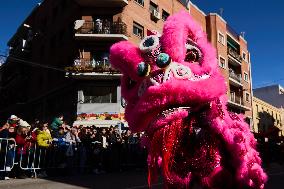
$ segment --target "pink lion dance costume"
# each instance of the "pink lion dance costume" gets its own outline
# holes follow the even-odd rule
[[[260,165],[261,161],[258,153],[255,149],[256,143],[253,135],[249,130],[249,126],[243,121],[243,117],[227,111],[226,105],[227,101],[225,81],[218,68],[215,49],[208,42],[206,36],[199,25],[195,23],[189,14],[185,12],[181,12],[168,18],[165,23],[162,35],[157,34],[146,37],[141,42],[139,48],[126,41],[112,45],[110,55],[112,66],[120,70],[123,74],[121,80],[122,94],[127,103],[126,110],[126,118],[132,131],[145,131],[147,135],[148,147],[148,178],[149,186],[157,178],[159,167],[161,168],[166,188],[212,188],[216,189],[249,188],[259,189],[264,187],[267,177]]]

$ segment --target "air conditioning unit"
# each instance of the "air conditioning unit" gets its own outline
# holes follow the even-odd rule
[[[158,20],[162,17],[160,17],[160,12],[159,14],[158,10],[154,9],[152,12],[152,18],[156,20]]]

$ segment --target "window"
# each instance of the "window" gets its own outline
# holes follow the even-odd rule
[[[242,52],[242,59],[247,62],[247,56],[245,52]]]
[[[247,118],[246,116],[245,121],[251,128],[252,124],[252,119],[248,117]]]
[[[246,102],[250,102],[250,94],[246,92],[245,94],[245,98]]]
[[[218,42],[222,44],[223,45],[225,45],[225,39],[224,34],[222,34],[219,30],[218,33]]]
[[[135,0],[135,3],[136,1],[139,5],[144,6],[144,0]]]
[[[164,21],[168,18],[169,14],[169,13],[164,10],[162,10],[162,20]]]
[[[230,101],[235,102],[235,93],[236,92],[232,91],[230,93]]]
[[[96,87],[87,87],[83,89],[84,101],[84,103],[116,103],[117,101],[117,90],[116,86],[98,86]]]
[[[150,0],[150,4],[149,9],[151,13],[155,10],[158,11],[158,5],[157,5],[151,1]]]
[[[105,51],[96,50],[91,52],[91,56],[92,60],[94,60],[96,64],[96,66],[104,66],[102,65],[108,66],[109,64],[109,52]]]
[[[244,72],[244,80],[248,82],[249,81],[249,77],[248,73]]]
[[[226,62],[225,58],[224,58],[220,56],[219,59],[219,66],[224,69],[226,69]]]
[[[141,39],[144,37],[144,27],[139,24],[135,22],[133,22],[133,34],[137,36]]]

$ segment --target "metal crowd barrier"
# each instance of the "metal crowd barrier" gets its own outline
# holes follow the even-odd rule
[[[115,152],[110,148],[104,150],[104,152],[100,149],[98,151],[97,145],[93,143],[86,146],[81,143],[77,143],[77,145],[70,145],[68,142],[64,145],[60,145],[59,143],[53,142],[49,147],[45,148],[39,147],[35,142],[29,143],[29,146],[17,146],[15,139],[8,139],[0,138],[0,171],[10,171],[14,166],[15,171],[23,170],[25,171],[29,171],[34,174],[35,177],[37,177],[37,173],[41,173],[46,170],[55,172],[59,169],[67,169],[67,172],[73,171],[75,172],[80,171],[85,171],[89,172],[93,171],[96,166],[101,166],[105,165],[112,170],[111,166],[115,164],[114,160],[116,159],[115,156],[121,154],[112,154]],[[126,164],[138,162],[137,158],[141,156],[141,154],[135,153],[135,149],[129,148],[128,151],[125,151],[124,158],[120,157],[126,162],[120,162]],[[131,154],[134,154],[133,158],[129,157],[129,158],[126,157]],[[5,169],[10,166],[9,170]],[[106,165],[107,161],[110,165]]]
[[[39,170],[43,167],[39,167],[41,166],[43,156],[45,156],[46,151],[43,149],[38,148],[38,146],[34,143],[30,143],[25,152],[23,151],[25,150],[23,146],[20,150],[20,154],[17,154],[20,156],[19,161],[18,163],[20,168],[23,170],[29,170],[33,172],[35,176],[36,177],[37,177],[37,173],[36,170]]]
[[[36,170],[45,169],[53,169],[68,168],[66,167],[73,168],[83,168],[88,166],[85,161],[87,155],[85,149],[85,147],[80,144],[75,146],[65,145],[58,145],[54,143],[47,148],[40,148],[37,144],[32,144],[27,148],[25,154],[22,147],[19,162],[19,167],[23,170],[29,170],[35,173],[36,177]]]
[[[14,139],[0,138],[0,171],[9,171],[14,167],[15,163],[15,158],[16,146],[16,142]]]

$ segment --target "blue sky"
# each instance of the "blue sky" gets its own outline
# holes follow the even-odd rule
[[[3,54],[7,49],[7,45],[6,45],[8,41],[14,34],[19,26],[29,14],[34,7],[35,7],[37,3],[42,2],[39,0],[1,0],[0,3],[1,3],[0,8],[0,25],[1,23],[0,32],[0,54]]]
[[[283,12],[284,8],[284,1],[280,0],[272,0],[268,1],[262,0],[241,0],[237,1],[221,0],[193,0],[191,1],[206,13],[213,12],[219,12],[220,8],[224,8],[223,17],[237,32],[245,31],[245,37],[248,43],[251,54],[253,85],[255,87],[278,83],[284,86],[284,16]],[[9,39],[15,32],[18,26],[22,23],[24,19],[40,0],[7,0],[1,1],[0,12],[0,21],[1,25],[0,30],[0,55],[7,49],[6,44]]]
[[[193,0],[191,1],[206,13],[213,12],[219,12],[220,8],[223,8],[223,17],[229,25],[239,32],[244,31],[245,33],[245,38],[248,43],[248,47],[251,54],[253,87],[259,87],[265,85],[278,83],[284,86],[284,16],[283,12],[284,8],[284,0],[272,0],[268,1],[262,0],[240,0],[236,1],[228,0]]]

